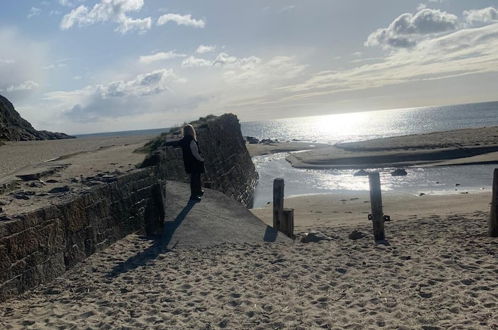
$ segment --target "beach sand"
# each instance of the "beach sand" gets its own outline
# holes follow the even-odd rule
[[[251,157],[264,155],[285,152],[299,151],[306,150],[311,150],[329,147],[332,145],[326,144],[317,143],[297,142],[276,142],[274,143],[245,144],[246,146],[251,156]]]
[[[294,167],[319,169],[334,168],[372,168],[418,166],[442,166],[472,164],[489,164],[498,163],[498,127],[464,129],[458,130],[384,138],[365,141],[346,143],[341,143],[325,148],[290,154],[287,159]]]
[[[0,329],[223,329],[377,329],[452,329],[473,328],[498,329],[498,261],[498,239],[487,237],[487,222],[491,197],[489,192],[435,196],[420,196],[384,194],[384,212],[393,218],[386,225],[386,235],[389,245],[378,245],[373,241],[371,223],[366,219],[370,209],[368,194],[359,194],[354,196],[328,195],[301,196],[287,199],[284,206],[295,208],[297,239],[292,243],[224,243],[208,248],[178,248],[167,250],[156,242],[134,234],[93,255],[53,281],[0,304]],[[71,141],[64,147],[65,153],[48,142],[45,151],[33,149],[34,160],[43,161],[70,153],[79,153],[59,160],[72,164],[54,176],[58,184],[66,184],[81,173],[91,176],[99,173],[130,169],[144,157],[133,152],[143,141],[87,145],[88,141],[76,141],[87,146],[79,149],[70,145]],[[316,243],[300,243],[300,236],[312,230],[320,231],[330,239]],[[11,212],[37,206],[36,200],[14,201],[3,207]],[[271,223],[271,208],[251,210],[266,223]],[[25,155],[18,155],[23,168],[35,164]],[[363,238],[352,240],[348,236],[354,229],[364,234]],[[1,165],[9,173],[21,170],[19,166]],[[80,189],[77,181],[70,189]]]
[[[346,195],[338,194],[327,194],[298,196],[285,199],[284,207],[295,209],[295,227],[297,231],[307,231],[317,227],[333,227],[365,224],[369,224],[368,215],[371,211],[369,192],[359,192]],[[382,197],[384,214],[389,215],[392,221],[405,220],[412,221],[436,216],[445,217],[456,215],[463,216],[468,216],[476,212],[487,212],[490,208],[491,196],[490,192],[482,193],[474,193],[462,192],[446,195],[428,195],[418,196],[406,193],[383,192]],[[272,205],[270,204],[265,207],[250,210],[267,224],[272,225],[273,221]]]
[[[92,188],[87,179],[98,176],[107,175],[117,175],[133,169],[143,161],[145,154],[134,152],[152,138],[148,136],[131,136],[129,137],[98,137],[64,140],[44,141],[12,142],[0,147],[0,152],[2,156],[0,160],[0,185],[6,184],[10,186],[0,197],[0,202],[2,206],[1,215],[10,216],[25,212],[29,212],[47,205],[58,204],[70,198],[76,194]],[[20,174],[35,173],[54,168],[58,169],[53,173],[44,176],[39,180],[24,182],[15,176]],[[50,193],[51,189],[68,187],[66,192],[54,194]],[[103,184],[96,181],[90,184]],[[16,198],[20,193],[22,198]]]
[[[481,204],[462,205],[463,201],[457,199],[451,208],[433,203],[424,209],[425,202],[410,201],[416,219],[401,217],[385,225],[389,246],[374,244],[370,226],[364,215],[356,215],[363,221],[337,227],[328,222],[313,226],[309,222],[305,229],[317,229],[331,239],[315,243],[300,243],[298,238],[292,245],[275,243],[247,244],[226,243],[207,249],[176,249],[167,251],[154,246],[154,242],[133,234],[88,259],[51,283],[0,305],[0,327],[5,328],[77,328],[100,329],[130,328],[183,329],[319,329],[364,329],[368,328],[427,329],[498,328],[498,283],[496,279],[498,272],[498,240],[486,236],[488,211],[484,196],[461,196],[483,200]],[[353,230],[359,230],[367,236],[357,240],[347,238]],[[386,212],[395,213],[386,198]],[[312,205],[310,196],[303,205]]]

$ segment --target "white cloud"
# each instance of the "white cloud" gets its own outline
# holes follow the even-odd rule
[[[498,10],[493,7],[490,7],[477,10],[467,10],[463,12],[464,17],[467,24],[471,26],[474,26],[490,24],[498,21]]]
[[[409,49],[402,48],[392,52],[383,60],[368,64],[361,65],[348,70],[334,71],[325,71],[316,74],[305,82],[285,87],[284,90],[294,94],[291,98],[307,98],[347,91],[362,90],[392,85],[397,85],[409,82],[442,79],[482,73],[498,72],[498,22],[484,27],[458,30],[452,33],[420,41],[417,45]]]
[[[0,64],[9,65],[7,64],[12,64],[16,63],[16,61],[12,59],[10,59],[0,58]]]
[[[29,19],[36,16],[40,15],[41,11],[41,9],[40,8],[32,7],[31,8],[28,15],[27,16],[28,20]]]
[[[7,94],[12,94],[4,96],[11,98],[13,102],[27,96],[38,85],[43,85],[45,72],[42,68],[46,65],[47,49],[45,44],[27,38],[16,29],[6,28],[0,28],[0,44],[9,46],[7,47],[0,47],[0,90]]]
[[[163,25],[168,23],[169,22],[173,22],[179,25],[189,26],[197,28],[204,28],[205,26],[205,21],[201,19],[194,19],[190,14],[186,15],[173,14],[169,13],[161,16],[158,18],[157,23],[159,25]]]
[[[117,80],[109,83],[92,86],[88,86],[80,90],[65,92],[60,91],[46,94],[45,100],[55,102],[59,107],[64,106],[64,115],[71,120],[78,121],[84,121],[97,118],[115,117],[126,116],[135,113],[143,113],[147,107],[145,105],[150,98],[171,91],[171,85],[178,84],[182,84],[184,80],[176,75],[172,70],[167,69],[163,69],[137,75],[127,80]]]
[[[213,63],[212,61],[201,58],[198,58],[193,56],[189,56],[189,57],[182,61],[182,67],[188,67],[186,68],[193,67],[208,67],[213,65]]]
[[[289,5],[284,7],[279,10],[279,13],[282,13],[289,12],[295,9],[297,7],[294,5]]]
[[[154,62],[172,59],[182,57],[186,57],[186,55],[184,54],[180,54],[173,51],[169,51],[167,52],[160,52],[150,55],[140,56],[139,61],[141,63],[149,64]]]
[[[196,53],[201,54],[209,53],[214,51],[216,48],[216,46],[202,45],[201,45],[196,49]]]
[[[365,43],[366,46],[379,46],[393,48],[406,48],[413,47],[421,40],[427,38],[425,37],[453,31],[458,28],[458,17],[449,13],[435,9],[423,8],[415,14],[405,13],[396,18],[387,28],[382,28],[377,30],[370,35]]]
[[[152,25],[152,20],[150,17],[137,19],[132,18],[127,15],[127,13],[140,11],[144,5],[144,0],[102,0],[91,9],[83,5],[79,6],[64,16],[60,24],[61,30],[66,30],[71,28],[76,25],[80,26],[84,26],[111,21],[117,23],[118,25],[115,31],[122,33],[135,30],[143,33],[150,29]]]
[[[27,81],[25,81],[17,85],[11,85],[0,91],[13,92],[26,91],[30,91],[39,87],[39,84],[33,81],[29,80]]]

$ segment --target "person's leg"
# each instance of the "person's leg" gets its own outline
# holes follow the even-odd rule
[[[193,197],[201,195],[201,182],[200,175],[202,175],[198,172],[192,172],[191,175],[190,188],[191,186],[191,196]]]

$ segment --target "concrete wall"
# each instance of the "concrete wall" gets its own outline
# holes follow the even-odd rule
[[[157,175],[156,169],[152,167],[134,171],[118,178],[117,182],[95,187],[87,193],[77,196],[69,202],[59,205],[46,207],[30,213],[20,215],[10,221],[0,222],[0,301],[55,278],[90,255],[106,247],[129,234],[143,229],[151,233],[159,230],[164,216],[164,184]]]
[[[199,146],[205,159],[206,172],[203,176],[203,182],[206,187],[217,190],[248,207],[252,206],[254,192],[258,179],[258,174],[247,150],[241,131],[240,124],[237,117],[232,114],[226,114],[209,120],[193,123],[196,128]],[[144,166],[160,164],[166,179],[185,182],[189,181],[184,169],[181,149],[171,147],[159,146],[155,152],[144,162]],[[178,139],[178,137],[169,136],[165,139]]]

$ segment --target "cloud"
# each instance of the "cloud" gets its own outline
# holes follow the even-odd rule
[[[177,83],[182,83],[185,81],[176,75],[172,70],[166,69],[162,69],[138,75],[128,80],[119,80],[104,84],[86,87],[80,90],[69,92],[56,92],[47,94],[45,99],[64,104],[71,109],[65,111],[65,116],[76,121],[84,121],[99,118],[118,116],[126,116],[132,113],[137,113],[144,112],[146,108],[145,104],[149,98],[171,91],[170,85]]]
[[[295,9],[297,7],[294,5],[289,5],[284,7],[279,10],[279,13],[282,13],[289,12]]]
[[[200,19],[198,20],[193,18],[190,14],[186,15],[172,14],[171,13],[160,16],[157,21],[157,25],[163,25],[168,23],[169,22],[173,22],[179,25],[189,26],[197,28],[204,28],[206,24],[204,20]]]
[[[11,85],[4,89],[3,91],[9,92],[28,91],[35,89],[39,87],[39,84],[33,81],[29,80],[29,81],[22,82],[21,84],[17,85]]]
[[[473,26],[485,25],[493,23],[498,22],[498,10],[493,7],[490,7],[477,10],[467,10],[463,12],[464,17],[465,21],[468,25]]]
[[[382,28],[377,30],[370,35],[365,43],[365,46],[381,46],[385,48],[407,48],[414,47],[418,42],[426,37],[454,31],[458,28],[458,17],[452,14],[435,9],[423,8],[415,14],[405,13],[396,18],[387,28]]]
[[[184,54],[180,54],[173,51],[169,51],[167,52],[160,52],[150,55],[140,56],[139,61],[141,63],[149,64],[154,62],[172,59],[182,57],[186,57],[186,55]]]
[[[43,85],[45,72],[42,68],[46,65],[46,59],[47,49],[44,44],[27,38],[16,29],[10,28],[0,28],[0,44],[9,46],[7,47],[0,47],[0,84],[0,90],[7,94],[6,96],[12,98],[13,102],[26,96],[38,87]]]
[[[125,34],[124,33],[135,30],[141,33],[143,33],[150,29],[152,25],[152,20],[150,17],[137,19],[132,18],[127,15],[127,13],[140,11],[144,5],[144,0],[102,0],[91,9],[83,5],[79,6],[64,16],[60,24],[61,30],[66,30],[71,28],[76,25],[81,27],[110,21],[118,24],[118,25],[115,31]]]
[[[182,67],[190,68],[193,67],[208,67],[213,65],[213,63],[212,61],[201,58],[198,58],[193,56],[189,56],[189,57],[182,61]]]
[[[40,8],[32,7],[31,8],[28,15],[27,16],[28,20],[29,19],[36,16],[40,15],[41,11],[41,9]]]
[[[196,49],[196,53],[201,54],[209,53],[214,51],[216,48],[216,46],[202,45],[201,45]]]
[[[12,59],[10,59],[0,58],[0,66],[1,64],[5,65],[12,64],[16,63],[16,61]]]
[[[498,23],[477,28],[463,29],[421,41],[409,49],[398,49],[392,52],[382,60],[376,62],[355,67],[351,69],[338,71],[325,71],[318,73],[303,83],[288,86],[282,89],[295,94],[290,98],[297,99],[315,97],[322,95],[330,95],[336,93],[369,89],[392,85],[397,85],[410,82],[444,79],[484,73],[498,72]]]

